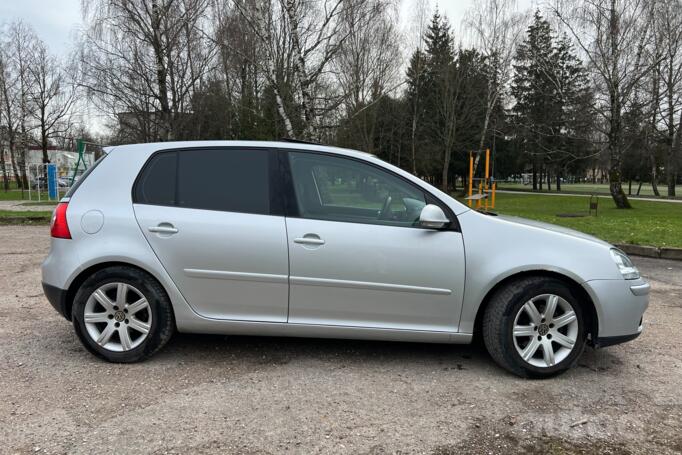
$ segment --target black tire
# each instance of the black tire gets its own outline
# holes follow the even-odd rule
[[[119,363],[131,363],[143,360],[151,356],[161,349],[171,338],[175,330],[175,325],[171,303],[165,291],[158,281],[149,274],[138,269],[124,266],[112,266],[96,272],[83,283],[77,292],[72,306],[72,320],[77,335],[86,349],[96,356],[110,362]],[[142,293],[148,302],[152,317],[149,332],[145,340],[138,346],[130,350],[119,352],[109,350],[102,347],[93,340],[88,333],[84,321],[85,305],[94,291],[106,283],[122,282],[132,286]]]
[[[500,366],[518,376],[528,378],[545,378],[554,376],[563,372],[572,367],[584,350],[587,337],[585,313],[581,307],[580,300],[566,283],[558,279],[546,277],[526,277],[505,285],[494,293],[484,313],[482,329],[484,342],[490,355]],[[527,301],[542,294],[553,294],[559,296],[569,303],[575,313],[578,324],[578,332],[576,341],[571,352],[565,359],[550,367],[539,367],[526,362],[517,351],[514,344],[513,327],[516,315]]]

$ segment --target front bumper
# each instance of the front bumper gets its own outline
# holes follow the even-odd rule
[[[42,286],[46,297],[50,303],[57,311],[61,315],[65,318],[70,321],[72,316],[66,311],[67,303],[66,299],[67,295],[67,291],[52,285],[42,282]]]
[[[640,278],[636,280],[593,280],[585,283],[588,287],[596,309],[599,323],[597,333],[592,343],[598,347],[608,346],[625,342],[637,338],[643,330],[642,322],[644,313],[648,306],[650,287],[649,283]]]
[[[641,330],[640,332],[634,334],[628,335],[617,336],[607,337],[599,337],[592,343],[595,348],[601,348],[623,343],[636,339],[641,334]]]

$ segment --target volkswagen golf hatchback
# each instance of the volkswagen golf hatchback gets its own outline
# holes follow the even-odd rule
[[[73,326],[84,346],[95,355],[112,362],[138,362],[161,349],[174,332],[350,338],[445,343],[469,343],[474,335],[480,335],[495,362],[519,376],[545,377],[561,372],[575,363],[587,343],[600,347],[634,339],[642,330],[642,316],[648,304],[649,287],[625,254],[600,240],[578,232],[521,219],[478,213],[414,176],[371,155],[357,151],[298,143],[221,141],[127,145],[111,148],[74,186],[56,208],[51,227],[51,251],[42,266],[43,289],[49,301]]]

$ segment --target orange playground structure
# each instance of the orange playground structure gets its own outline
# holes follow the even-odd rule
[[[474,201],[476,209],[484,208],[486,210],[495,208],[495,203],[496,183],[490,173],[490,149],[485,149],[485,168],[484,177],[474,178],[474,153],[478,154],[479,152],[469,152],[469,167],[468,194],[467,198],[469,207],[473,207]],[[477,186],[477,193],[473,194],[474,186]]]

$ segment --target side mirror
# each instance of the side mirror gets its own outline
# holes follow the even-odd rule
[[[445,227],[450,224],[451,221],[447,218],[443,211],[439,206],[433,204],[429,204],[424,206],[421,212],[420,217],[420,226],[425,228],[436,229],[440,229]]]

